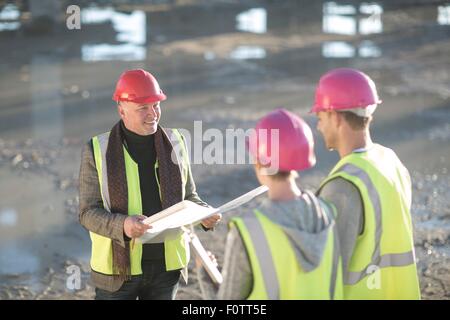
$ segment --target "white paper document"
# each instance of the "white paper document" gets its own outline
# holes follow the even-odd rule
[[[181,227],[185,233],[189,236],[190,242],[194,253],[199,260],[202,266],[203,266],[214,283],[219,284],[223,283],[223,278],[221,272],[219,271],[217,263],[214,263],[208,253],[203,246],[200,241],[196,234],[185,227]]]
[[[224,213],[240,206],[268,190],[267,186],[261,186],[237,198],[217,208],[210,208],[201,206],[188,200],[185,200],[174,205],[144,220],[143,222],[152,226],[152,228],[147,230],[145,234],[139,238],[136,239],[137,242],[144,243],[156,243],[163,242],[166,240],[174,239],[182,233],[181,227],[184,226],[197,223],[204,219],[217,213]]]

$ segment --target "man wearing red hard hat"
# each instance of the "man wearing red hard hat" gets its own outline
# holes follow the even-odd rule
[[[208,206],[198,196],[191,170],[184,138],[178,129],[163,128],[158,125],[161,115],[160,103],[167,99],[154,76],[144,69],[124,71],[118,80],[113,98],[117,103],[118,112],[121,119],[110,131],[93,137],[83,151],[80,173],[80,222],[90,233],[92,242],[91,269],[91,277],[96,288],[96,299],[174,299],[182,269],[186,268],[189,261],[189,248],[182,233],[177,238],[158,243],[135,244],[132,239],[142,236],[149,227],[141,221],[147,217],[184,200],[189,200],[201,205]],[[222,217],[218,214],[201,221],[205,229],[212,229]],[[181,150],[180,155],[173,158],[174,150]]]
[[[420,299],[420,290],[417,274],[410,209],[411,205],[411,184],[410,175],[393,150],[372,142],[369,127],[375,109],[381,103],[374,82],[364,73],[354,69],[341,68],[329,71],[321,77],[316,90],[315,103],[311,111],[317,114],[319,120],[317,126],[324,138],[326,147],[339,153],[340,159],[318,190],[317,194],[333,203],[337,210],[337,228],[339,236],[344,270],[344,299]]]
[[[334,226],[334,208],[308,190],[300,190],[295,181],[298,171],[307,170],[315,165],[314,142],[310,127],[299,117],[284,109],[278,109],[263,117],[257,124],[254,134],[250,136],[248,148],[255,161],[255,172],[259,182],[269,188],[267,197],[262,200],[255,209],[244,213],[240,216],[232,218],[226,244],[223,272],[224,280],[219,289],[218,299],[321,299],[342,299],[342,269],[337,237]]]

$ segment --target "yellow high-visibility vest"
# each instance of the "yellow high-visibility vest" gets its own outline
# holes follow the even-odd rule
[[[260,211],[255,210],[253,214],[245,214],[240,217],[234,217],[230,222],[230,227],[237,227],[245,245],[250,261],[253,278],[253,288],[247,299],[252,300],[263,300],[268,299],[272,300],[315,299],[325,300],[332,299],[343,299],[342,268],[338,242],[333,226],[329,228],[325,250],[321,261],[318,267],[311,271],[305,272],[298,263],[295,252],[288,237],[280,226],[272,221]],[[329,210],[333,208],[327,206]]]
[[[110,201],[108,187],[106,152],[108,146],[109,132],[91,138],[96,166],[103,203],[104,209],[110,212]],[[113,275],[112,239],[90,232],[92,244],[92,250],[90,263],[92,270],[108,275]],[[143,215],[142,206],[138,167],[137,163],[133,160],[125,147],[123,147],[128,193],[128,215]],[[176,239],[164,241],[166,271],[184,268],[189,263],[189,250],[188,239],[181,233]],[[186,148],[180,132],[175,129],[164,129],[168,136],[174,147],[181,151],[180,156],[177,160],[180,170],[182,178],[183,199],[189,168],[189,161]],[[132,249],[130,245],[131,275],[137,275],[142,274],[141,262],[142,256],[142,244],[136,243]],[[160,186],[157,173],[158,161],[156,161],[154,168],[158,186]],[[159,187],[160,198],[161,192]]]
[[[364,230],[357,238],[354,250],[349,262],[348,270],[344,270],[344,299],[420,299],[420,290],[415,259],[412,224],[410,211],[411,201],[411,184],[408,172],[392,150],[376,144],[367,151],[350,154],[340,160],[320,187],[319,191],[327,182],[338,177],[345,179],[355,185],[361,194],[364,211]]]

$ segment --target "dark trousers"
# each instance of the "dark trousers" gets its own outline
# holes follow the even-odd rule
[[[143,275],[132,276],[131,280],[125,281],[121,288],[115,292],[111,292],[97,288],[95,290],[96,295],[95,299],[98,300],[160,300],[174,300],[175,298],[181,273],[180,270],[166,271],[164,265],[157,263],[151,263],[142,265],[143,271]]]

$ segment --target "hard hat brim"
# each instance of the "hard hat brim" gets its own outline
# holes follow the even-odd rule
[[[139,103],[152,103],[166,100],[167,98],[167,96],[163,93],[161,93],[161,94],[149,96],[150,97],[135,98],[137,99],[132,100],[132,102]]]
[[[121,99],[115,96],[111,99],[117,102],[122,101],[127,101],[137,103],[142,103],[140,104],[147,103],[152,103],[166,100],[167,98],[167,96],[163,93],[161,93],[161,94],[144,97],[129,99]]]
[[[375,105],[381,104],[382,100],[381,99],[377,99],[373,104],[369,104],[355,105],[350,108],[346,108],[345,106],[338,106],[332,105],[327,108],[325,108],[321,106],[316,104],[312,106],[311,110],[307,113],[311,114],[316,113],[323,111],[348,111],[352,109],[363,109],[370,106]]]
[[[309,114],[314,114],[320,112],[320,111],[324,111],[324,109],[317,105],[313,105],[311,109],[308,113]]]

